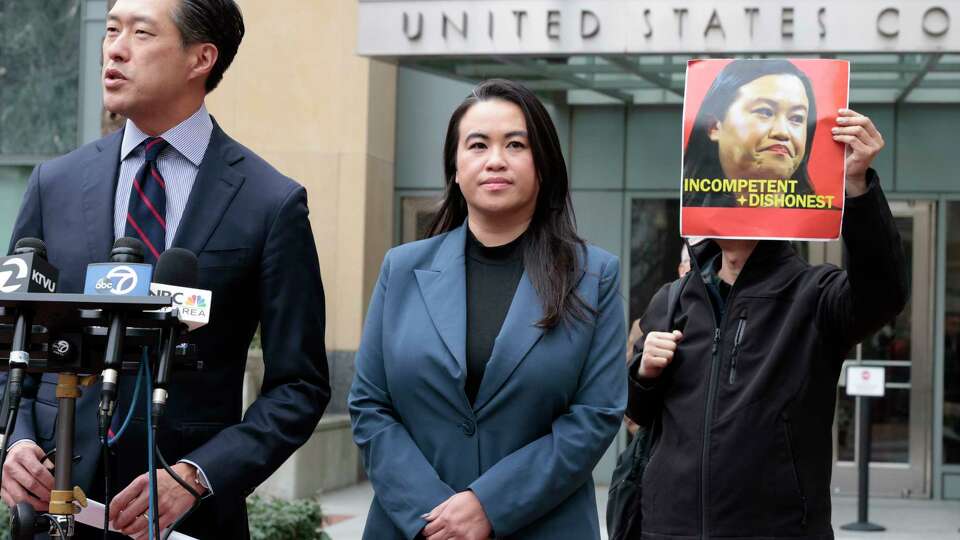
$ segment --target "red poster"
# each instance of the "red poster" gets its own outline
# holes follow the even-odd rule
[[[848,61],[813,59],[713,59],[688,61],[684,105],[681,223],[681,235],[717,238],[831,240],[840,238],[844,198],[844,145],[833,140],[830,129],[836,125],[838,109],[848,107],[849,69]]]

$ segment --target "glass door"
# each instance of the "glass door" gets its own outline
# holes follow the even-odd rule
[[[890,204],[906,253],[911,292],[907,305],[900,314],[849,352],[844,367],[860,364],[885,368],[885,396],[866,400],[871,409],[872,428],[871,439],[870,486],[871,495],[903,497],[929,497],[932,455],[931,436],[933,352],[932,322],[934,241],[933,204],[928,202],[898,202]],[[845,371],[838,380],[837,403],[834,427],[834,462],[832,486],[836,494],[855,494],[857,489],[858,437],[858,406],[855,398],[846,395]],[[842,265],[843,243],[811,245],[811,263],[826,262]]]

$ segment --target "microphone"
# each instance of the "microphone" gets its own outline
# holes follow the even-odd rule
[[[155,274],[155,282],[150,284],[151,295],[169,297],[172,301],[172,309],[176,312],[179,322],[163,332],[157,377],[153,397],[152,412],[155,426],[164,412],[168,396],[167,384],[177,342],[183,329],[191,331],[208,323],[212,297],[211,291],[194,288],[198,281],[198,261],[196,256],[188,250],[180,248],[172,248],[163,252],[158,259]]]
[[[116,240],[112,249],[109,263],[94,263],[88,265],[85,277],[84,294],[94,294],[124,296],[148,296],[153,267],[149,264],[143,263],[144,257],[144,246],[138,239],[127,237],[123,237]]]
[[[47,292],[52,293],[56,291],[59,272],[46,261],[46,249],[44,241],[36,238],[22,238],[16,242],[13,255],[0,258],[0,293],[35,292]],[[0,413],[0,448],[5,448],[6,438],[13,430],[23,390],[25,372],[29,365],[30,334],[32,329],[32,314],[28,308],[22,307],[18,311],[14,327],[8,366],[8,374],[2,409]]]
[[[143,263],[144,246],[138,239],[127,237],[116,239],[112,250],[110,263],[97,263],[88,265],[85,281],[84,294],[104,294],[126,296],[147,296],[149,292],[149,284],[152,273],[151,265]],[[101,399],[99,407],[99,424],[101,441],[105,441],[107,433],[116,405],[118,377],[122,362],[126,315],[121,311],[110,313],[106,348],[104,355],[104,367],[101,377]]]
[[[209,321],[212,296],[211,291],[194,288],[198,281],[198,261],[196,256],[188,250],[181,248],[172,248],[163,252],[158,260],[155,273],[154,282],[150,284],[150,294],[154,296],[169,297],[172,303],[169,309],[176,310],[180,322],[190,331],[206,325]]]

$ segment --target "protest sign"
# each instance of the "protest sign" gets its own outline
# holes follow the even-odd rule
[[[683,117],[683,150],[681,184],[681,235],[720,238],[831,240],[840,238],[844,197],[844,145],[833,140],[830,128],[835,127],[839,109],[847,107],[849,84],[849,62],[838,60],[804,59],[689,60],[688,64]]]

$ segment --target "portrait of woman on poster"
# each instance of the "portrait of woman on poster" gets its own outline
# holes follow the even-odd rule
[[[428,540],[508,538],[512,540],[600,539],[592,471],[616,435],[626,403],[625,331],[618,258],[582,240],[576,232],[567,171],[556,130],[543,104],[526,87],[501,79],[479,84],[451,115],[444,146],[445,193],[428,238],[393,248],[387,254],[374,289],[356,360],[356,372],[348,398],[354,437],[375,492],[362,537],[371,540],[424,539]]]
[[[771,59],[767,60],[735,60],[726,65],[717,76],[707,93],[696,116],[683,159],[683,179],[792,179],[797,181],[793,193],[803,195],[814,193],[808,170],[810,148],[816,131],[817,113],[814,93],[809,77],[788,60]],[[737,193],[700,191],[683,193],[683,206],[737,207]]]

